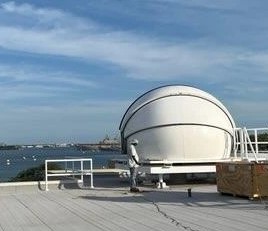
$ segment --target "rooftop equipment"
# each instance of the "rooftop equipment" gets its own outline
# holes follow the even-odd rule
[[[157,165],[162,164],[169,165],[196,163],[214,163],[221,160],[229,158],[233,147],[235,123],[232,117],[226,108],[220,101],[210,94],[194,87],[178,85],[171,85],[153,89],[140,96],[129,106],[122,119],[120,125],[122,152],[129,153],[129,147],[132,140],[137,139],[139,143],[136,148],[140,161],[141,165]]]

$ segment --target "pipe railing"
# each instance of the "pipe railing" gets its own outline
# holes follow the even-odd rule
[[[45,160],[45,190],[48,191],[48,177],[53,176],[71,176],[73,177],[77,175],[80,175],[80,181],[81,179],[83,186],[84,184],[84,175],[90,175],[90,187],[93,188],[94,188],[93,183],[93,168],[92,159],[90,158],[82,158],[78,159],[57,159]],[[56,163],[60,162],[65,164],[65,169],[61,171],[55,172],[55,170],[49,170],[48,167],[48,163],[52,163],[50,162]],[[80,162],[79,169],[75,169],[75,162]],[[84,167],[84,163],[85,163],[88,162],[89,164],[89,169],[85,168]],[[72,163],[72,168],[70,169],[67,168],[68,165],[67,164],[68,162]]]
[[[261,150],[260,146],[263,145],[268,145],[268,141],[259,141],[257,137],[261,134],[268,133],[268,128],[258,128],[248,129],[244,127],[245,128],[235,128],[234,131],[234,157],[239,157],[250,160],[252,155],[253,155],[253,159],[257,162],[261,159],[263,159],[261,155],[265,154],[266,156],[267,154],[266,159],[268,158],[268,150]]]

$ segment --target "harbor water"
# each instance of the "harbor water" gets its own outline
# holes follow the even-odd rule
[[[38,167],[40,164],[44,164],[46,159],[53,159],[76,158],[92,158],[93,162],[93,168],[104,168],[108,166],[109,160],[118,158],[122,158],[122,154],[120,152],[112,151],[92,151],[94,150],[86,151],[81,151],[74,147],[58,147],[56,148],[27,148],[15,150],[0,150],[0,182],[5,182],[9,181],[13,177],[14,177],[20,172],[29,168]]]

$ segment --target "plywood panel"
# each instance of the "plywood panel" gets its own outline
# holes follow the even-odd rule
[[[233,162],[219,163],[216,165],[217,181],[217,188],[219,192],[224,193],[229,193],[234,195],[245,196],[252,198],[255,197],[264,197],[268,196],[268,163],[262,163],[244,162]]]

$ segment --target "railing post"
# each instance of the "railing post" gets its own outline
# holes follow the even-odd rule
[[[237,128],[234,128],[233,133],[233,145],[234,153],[234,157],[237,158],[238,145],[241,144],[237,141],[238,137],[238,132],[239,130],[235,129]]]
[[[90,161],[90,173],[91,171],[90,177],[91,175],[91,181],[90,179],[91,183],[91,188],[94,188],[93,183],[93,171],[92,158]]]
[[[247,159],[249,159],[248,152],[248,142],[247,137],[248,133],[247,135],[247,131],[246,127],[243,128],[243,132],[244,138],[243,136],[244,140],[244,148],[245,154]]]
[[[259,152],[258,147],[258,140],[257,129],[254,129],[255,143],[255,148],[256,156]]]
[[[74,161],[72,161],[72,171],[73,175],[72,175],[74,179]]]
[[[67,161],[64,162],[65,166],[65,173],[67,173],[68,166],[67,165]]]
[[[47,170],[48,172],[47,163],[49,161],[45,160],[45,191],[48,191],[48,175]]]
[[[240,151],[241,159],[243,157],[245,153],[244,146],[245,145],[244,142],[244,133],[242,127],[239,131],[240,139]]]
[[[84,187],[84,182],[83,169],[83,160],[81,160],[80,162],[81,174],[81,178],[82,184]]]

